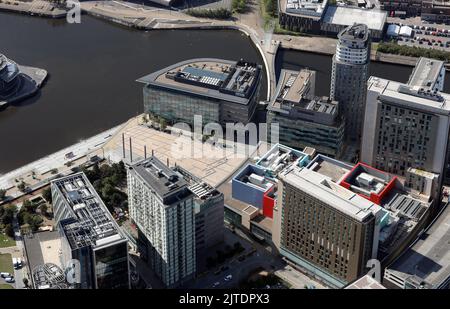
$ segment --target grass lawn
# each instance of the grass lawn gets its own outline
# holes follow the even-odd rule
[[[14,240],[8,236],[4,234],[0,234],[0,248],[15,246],[16,244],[15,240]]]
[[[11,254],[0,254],[0,272],[7,272],[11,274],[14,274],[14,271],[12,263],[12,258]]]
[[[8,284],[0,284],[0,289],[14,289],[14,287]]]

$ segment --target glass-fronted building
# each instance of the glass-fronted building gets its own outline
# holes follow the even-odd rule
[[[126,289],[130,288],[128,249],[128,242],[106,207],[86,177],[82,172],[73,175],[58,179],[52,182],[51,186],[55,218],[61,241],[61,252],[60,259],[61,265],[68,265],[73,259],[80,262],[80,278],[72,284],[74,288],[89,289]]]
[[[218,59],[203,58],[185,61],[178,63],[138,79],[137,81],[145,84],[143,91],[144,111],[150,115],[163,118],[171,125],[181,122],[193,125],[195,115],[202,116],[203,125],[213,122],[223,126],[227,123],[241,123],[246,124],[252,120],[259,100],[259,92],[261,85],[261,65],[240,60],[236,62]]]

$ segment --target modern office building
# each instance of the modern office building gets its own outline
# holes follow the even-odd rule
[[[342,287],[365,274],[368,259],[377,258],[384,267],[397,257],[414,240],[425,225],[430,213],[430,197],[417,194],[405,186],[397,177],[360,163],[354,166],[319,154],[305,167],[288,167],[279,174],[278,196],[273,213],[273,241],[280,253],[290,263],[329,285],[335,287]]]
[[[325,35],[335,37],[341,31],[355,23],[360,24],[366,24],[371,33],[372,40],[377,41],[383,38],[385,30],[387,17],[387,13],[383,11],[370,9],[363,9],[353,6],[329,5],[329,0],[278,0],[279,15],[279,22],[282,27],[292,31]]]
[[[250,233],[260,240],[272,243],[273,212],[278,195],[278,185],[277,174],[286,167],[291,165],[300,166],[306,166],[315,153],[315,149],[306,148],[302,151],[296,150],[281,144],[276,144],[266,153],[261,157],[255,157],[252,161],[234,174],[231,183],[227,182],[220,186],[219,190],[224,193],[225,199],[225,214],[224,219],[226,223]]]
[[[344,142],[344,119],[339,113],[339,102],[333,101],[326,97],[315,97],[315,71],[303,70],[299,72],[287,70],[282,70],[276,92],[274,97],[267,107],[267,123],[279,123],[279,131],[278,135],[280,143],[298,149],[309,147],[315,148],[318,152],[334,157],[340,157],[343,150]]]
[[[449,155],[448,145],[450,122],[450,95],[441,93],[445,72],[442,61],[421,58],[413,72],[407,84],[392,81],[375,77],[369,77],[361,154],[361,161],[382,170],[405,177],[410,168],[435,174],[448,178],[448,163],[445,158]]]
[[[61,265],[67,266],[70,260],[75,259],[80,262],[81,272],[81,283],[76,284],[75,288],[90,289],[126,289],[130,287],[128,254],[127,240],[121,232],[119,227],[87,178],[82,172],[55,180],[51,184],[54,215],[61,238]]]
[[[152,156],[129,167],[127,171],[129,206],[130,217],[137,226],[139,231],[138,242],[139,250],[143,258],[148,261],[155,273],[167,287],[176,287],[193,278],[196,270],[194,195],[189,189],[189,184],[181,176]]]
[[[332,61],[331,90],[330,95],[331,99],[339,101],[339,107],[340,113],[345,117],[345,133],[346,139],[354,141],[358,144],[362,133],[362,126],[367,88],[368,70],[371,46],[369,28],[364,24],[353,24],[339,33],[336,51]]]
[[[194,115],[202,115],[203,125],[211,122],[215,122],[225,126],[226,123],[241,123],[246,124],[252,120],[259,100],[259,91],[261,84],[261,65],[240,60],[236,62],[218,59],[203,58],[205,59],[194,59],[178,63],[141,78],[137,80],[145,85],[143,90],[144,98],[144,111],[152,115],[164,118],[170,125],[179,122],[187,123],[192,126],[194,119]]]
[[[178,173],[188,182],[188,188],[194,195],[195,234],[196,260],[200,261],[202,257],[206,257],[210,253],[209,250],[214,246],[220,243],[224,240],[224,195],[220,192],[186,170],[178,166],[176,166],[173,170]]]
[[[365,24],[370,32],[370,39],[373,41],[378,41],[383,38],[386,29],[387,13],[376,9],[364,9],[351,6],[329,6],[324,14],[321,25],[321,33],[327,35],[331,35],[335,36],[345,29],[354,24]]]

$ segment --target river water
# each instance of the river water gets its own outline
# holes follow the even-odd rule
[[[0,112],[0,173],[7,172],[121,123],[143,111],[142,98],[142,85],[134,81],[140,77],[179,61],[193,58],[206,57],[236,60],[242,58],[262,64],[262,60],[257,50],[246,36],[236,31],[155,31],[145,32],[129,29],[84,15],[81,24],[71,25],[62,20],[51,20],[15,14],[0,13],[0,51],[20,64],[39,67],[47,70],[50,76],[39,95]],[[277,59],[277,72],[282,68],[296,69],[306,66],[317,71],[316,91],[318,95],[328,95],[330,79],[331,57],[307,53],[281,50]],[[411,71],[411,67],[373,63],[370,68],[372,74],[405,82]],[[264,77],[262,90],[265,97],[266,81]],[[445,88],[450,89],[448,79]]]

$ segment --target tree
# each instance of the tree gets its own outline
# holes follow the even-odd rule
[[[28,288],[28,286],[29,282],[27,278],[23,278],[23,282],[26,288]]]
[[[0,189],[0,201],[4,199],[6,195],[6,190],[2,189]]]
[[[52,204],[52,195],[51,190],[52,189],[48,188],[44,190],[42,194],[43,198],[49,203]]]
[[[5,234],[12,238],[14,237],[14,230],[11,224],[6,224],[4,230]]]
[[[35,212],[37,207],[36,204],[33,203],[29,200],[27,199],[23,201],[22,208],[23,206],[25,210],[30,213],[34,213]]]
[[[17,187],[21,192],[25,192],[26,186],[26,184],[22,181]]]
[[[43,203],[45,204],[43,204],[40,206],[40,210],[42,215],[47,215],[48,208],[47,204]]]

